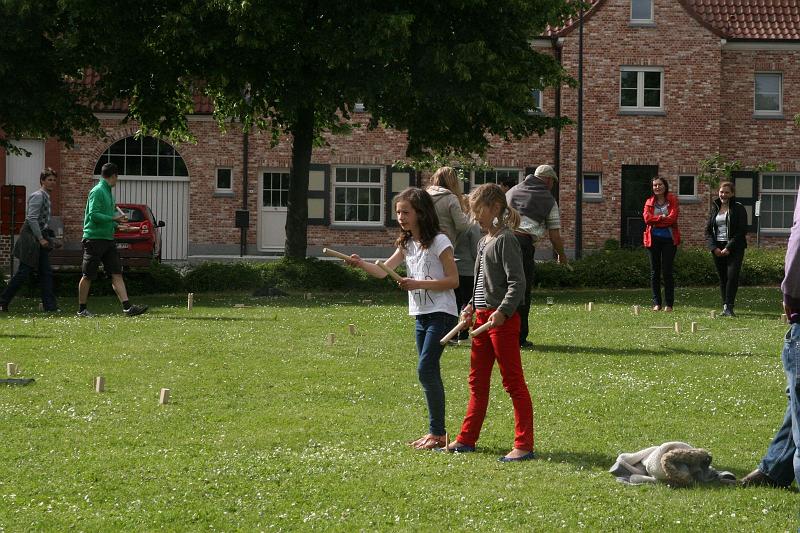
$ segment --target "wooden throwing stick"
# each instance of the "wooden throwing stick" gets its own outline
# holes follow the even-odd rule
[[[470,337],[475,337],[492,328],[492,323],[490,322],[486,322],[486,323],[476,329],[473,330],[469,333]]]
[[[467,320],[462,320],[452,329],[440,340],[440,344],[444,346],[450,340],[458,334],[467,324]]]
[[[350,256],[348,256],[340,252],[330,248],[323,248],[322,252],[326,256],[338,258],[346,261],[350,259]]]
[[[387,267],[385,263],[380,260],[376,260],[375,264],[385,271],[394,281],[398,282],[402,280],[402,277],[393,270]]]

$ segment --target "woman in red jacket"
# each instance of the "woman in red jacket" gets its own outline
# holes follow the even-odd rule
[[[653,195],[645,202],[643,216],[646,226],[643,237],[644,246],[648,249],[651,267],[651,285],[653,296],[653,311],[663,310],[669,312],[673,311],[674,299],[674,288],[673,263],[677,248],[680,242],[680,232],[677,224],[679,212],[679,207],[677,197],[669,192],[669,186],[666,180],[660,177],[654,177],[652,181]],[[664,301],[661,297],[661,282],[662,272],[664,285]]]

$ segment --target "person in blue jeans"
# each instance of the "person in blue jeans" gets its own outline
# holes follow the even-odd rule
[[[55,243],[48,226],[51,216],[51,207],[50,194],[56,186],[56,172],[48,167],[40,173],[40,188],[32,193],[28,198],[26,220],[14,249],[14,256],[20,260],[19,268],[0,296],[0,311],[8,311],[10,303],[22,285],[33,273],[37,271],[41,290],[42,307],[46,311],[59,311],[53,288],[53,275],[49,255]]]
[[[762,486],[789,487],[794,479],[800,485],[800,190],[795,207],[792,227],[785,259],[785,277],[781,285],[784,309],[791,325],[785,336],[782,357],[782,362],[787,381],[788,403],[782,424],[774,437],[757,469],[743,478],[741,482],[743,486]]]
[[[440,371],[440,360],[444,348],[439,342],[456,323],[458,314],[454,289],[460,284],[452,244],[446,235],[441,232],[438,218],[431,196],[424,190],[412,187],[398,194],[393,201],[401,233],[395,242],[396,250],[385,262],[387,269],[394,269],[404,260],[409,274],[397,282],[399,287],[408,292],[409,315],[416,317],[415,335],[418,352],[418,377],[424,393],[428,410],[428,433],[408,443],[415,448],[422,450],[433,450],[447,445],[445,426],[445,393]],[[362,269],[372,276],[383,278],[387,274],[378,265],[365,261],[355,253],[345,260],[351,266]]]

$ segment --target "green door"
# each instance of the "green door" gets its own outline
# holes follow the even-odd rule
[[[622,246],[632,248],[641,247],[643,243],[643,233],[645,226],[643,219],[643,207],[647,198],[652,195],[651,181],[658,173],[658,167],[649,165],[622,165],[622,173],[621,224],[621,237],[620,241]]]

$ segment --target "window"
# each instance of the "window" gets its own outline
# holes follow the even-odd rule
[[[487,183],[493,183],[500,184],[509,181],[513,181],[515,184],[519,182],[521,177],[521,171],[514,169],[495,169],[497,170],[485,171],[475,171],[474,176],[474,186],[478,186]]]
[[[764,116],[782,116],[782,73],[756,73],[754,84],[754,114]]]
[[[232,192],[232,168],[217,168],[216,171],[216,187],[215,185],[216,192]]]
[[[383,215],[383,189],[384,185],[382,167],[337,167],[335,170],[333,187],[334,201],[334,223],[377,225],[382,223]]]
[[[683,197],[696,197],[697,193],[696,186],[696,177],[692,175],[682,175],[678,177],[678,196]]]
[[[633,23],[653,23],[653,0],[631,0],[631,12],[630,21]]]
[[[583,196],[590,198],[598,198],[602,197],[602,182],[600,173],[583,173]]]
[[[289,172],[277,172],[263,172],[262,177],[262,207],[279,207],[284,208],[288,206],[288,193],[290,176]]]
[[[620,79],[620,108],[624,111],[663,111],[663,69],[659,67],[622,67]]]
[[[529,110],[529,114],[537,114],[542,113],[543,107],[543,101],[542,90],[538,89],[531,90],[532,100],[534,104],[533,108]]]
[[[764,230],[789,230],[793,222],[793,215],[798,187],[800,183],[800,175],[763,174],[762,179],[760,213],[760,227]]]
[[[102,166],[109,161],[118,165],[120,175],[157,177],[164,176],[188,176],[188,171],[184,161],[174,148],[165,142],[153,137],[128,137],[112,144],[98,160],[95,169],[95,175],[100,175]]]

